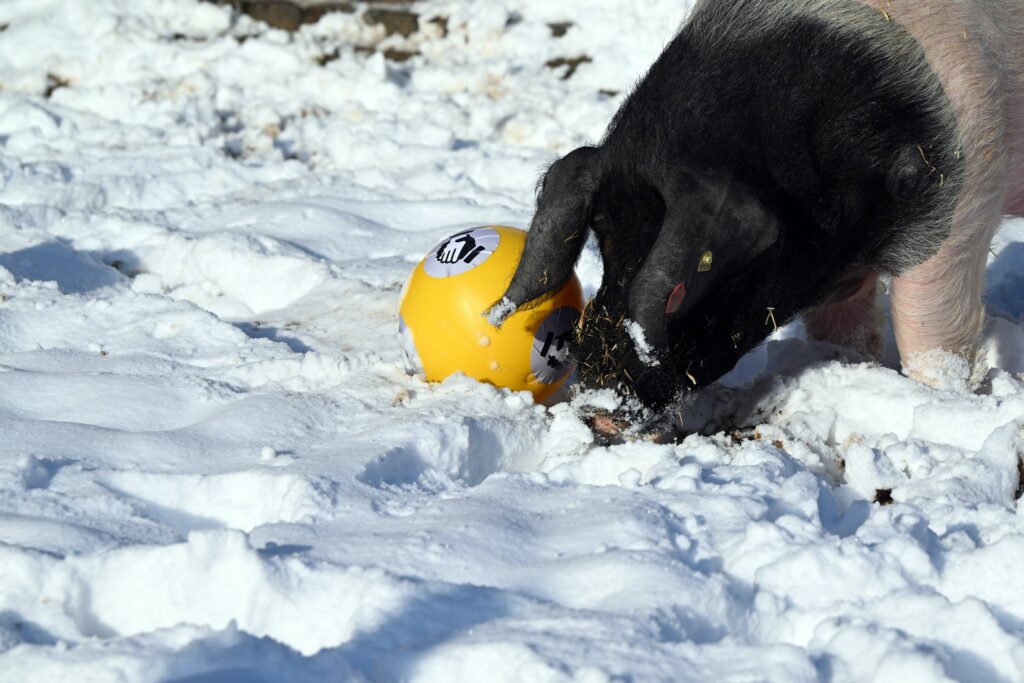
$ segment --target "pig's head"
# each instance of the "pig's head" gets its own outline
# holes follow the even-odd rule
[[[489,312],[490,321],[498,325],[513,311],[549,296],[569,279],[591,229],[597,238],[605,268],[601,288],[587,306],[573,351],[582,388],[612,387],[636,396],[646,407],[661,408],[681,391],[709,383],[728,371],[744,352],[760,342],[773,328],[750,324],[750,293],[763,279],[758,273],[774,268],[773,257],[780,234],[778,219],[736,174],[704,168],[628,168],[606,162],[601,148],[585,147],[574,151],[550,167],[540,185],[537,208],[520,262],[504,296]]]

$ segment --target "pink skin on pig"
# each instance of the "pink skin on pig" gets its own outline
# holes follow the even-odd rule
[[[879,323],[876,302],[879,274],[871,273],[862,280],[855,292],[848,298],[839,302],[815,308],[805,312],[804,317],[807,332],[814,339],[827,340],[840,345],[850,347],[866,355],[877,356],[881,353],[881,338],[878,332]]]
[[[961,136],[961,147],[967,173],[957,201],[950,234],[936,254],[920,265],[892,278],[892,315],[895,334],[905,373],[930,385],[973,387],[984,368],[975,366],[975,348],[984,318],[982,295],[988,249],[1005,213],[1024,214],[1024,7],[1019,0],[861,0],[916,37],[953,107]],[[806,316],[811,334],[847,344],[859,328],[870,328],[873,321],[874,277],[869,277],[851,300],[816,309]],[[961,377],[945,378],[935,366],[957,367],[947,362],[950,352],[960,357]]]

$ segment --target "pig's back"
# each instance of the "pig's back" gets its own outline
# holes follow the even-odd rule
[[[875,9],[881,15],[900,25],[918,41],[952,105],[959,125],[969,177],[964,189],[976,202],[989,201],[1009,212],[1021,213],[1024,209],[1024,0],[856,0]]]

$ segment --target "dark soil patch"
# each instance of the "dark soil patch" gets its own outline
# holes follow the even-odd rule
[[[581,64],[593,62],[592,58],[586,55],[582,55],[577,57],[567,58],[556,58],[546,62],[546,66],[553,69],[558,69],[562,67],[567,67],[562,76],[562,80],[567,80],[573,76]]]
[[[1018,486],[1015,495],[1015,500],[1019,500],[1024,494],[1024,457],[1018,458]]]
[[[551,31],[553,37],[559,38],[564,36],[570,28],[574,25],[573,22],[559,22],[555,23],[549,23],[548,25]]]
[[[387,36],[398,35],[408,38],[419,30],[419,18],[417,14],[408,10],[392,8],[375,8],[367,10],[363,16],[365,22],[372,25],[377,24],[383,26]]]
[[[53,95],[55,91],[61,88],[67,87],[71,84],[69,80],[59,75],[52,73],[48,73],[46,87],[44,91],[44,97],[48,99]]]
[[[309,5],[296,3],[285,0],[212,0],[220,4],[229,5],[259,21],[266,23],[272,27],[288,31],[294,31],[304,24],[315,23],[324,15],[331,12],[340,12],[351,13],[355,12],[356,6],[354,2],[327,2]]]

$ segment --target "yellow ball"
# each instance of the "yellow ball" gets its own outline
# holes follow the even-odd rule
[[[400,304],[400,326],[411,338],[427,380],[440,381],[459,370],[480,381],[515,390],[529,390],[537,401],[543,401],[556,392],[569,379],[573,369],[568,357],[568,344],[581,316],[583,304],[582,288],[575,275],[553,296],[527,309],[520,309],[507,318],[499,330],[491,325],[483,313],[502,297],[512,277],[525,245],[526,231],[502,226],[485,226],[457,233],[440,242],[416,267],[403,288]]]

